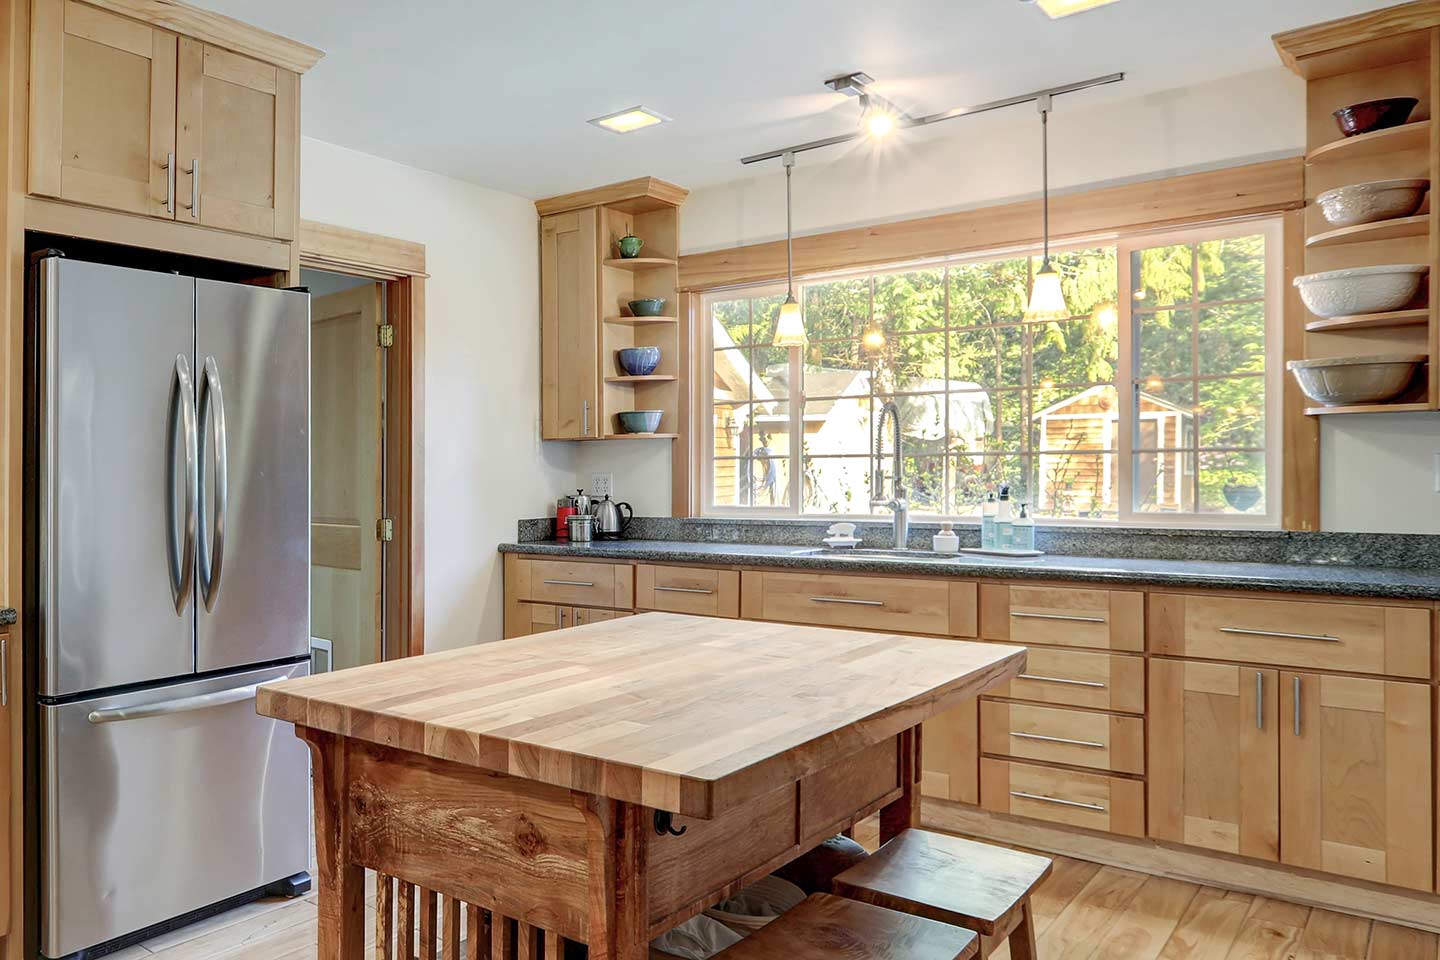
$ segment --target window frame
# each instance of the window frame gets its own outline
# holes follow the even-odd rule
[[[1080,250],[1113,245],[1116,249],[1117,356],[1114,380],[1093,386],[1112,386],[1118,399],[1113,460],[1104,461],[1116,487],[1116,517],[1036,517],[1040,525],[1107,528],[1152,527],[1278,529],[1282,526],[1284,261],[1283,217],[1269,214],[1256,217],[1179,225],[1151,231],[1112,232],[1051,242],[1052,251]],[[1265,346],[1263,379],[1265,394],[1264,459],[1265,467],[1264,514],[1136,511],[1133,498],[1139,461],[1134,442],[1135,417],[1142,380],[1135,368],[1138,338],[1131,295],[1130,255],[1133,251],[1174,244],[1192,244],[1259,234],[1265,237]],[[714,340],[712,310],[715,301],[785,295],[784,280],[697,290],[699,311],[695,342],[703,354],[694,365],[700,380],[695,393],[703,436],[697,454],[699,516],[732,519],[885,521],[885,513],[824,513],[803,511],[803,429],[789,429],[787,506],[725,506],[714,503]],[[998,260],[1040,256],[1041,246],[1037,243],[798,276],[794,280],[797,296],[804,304],[806,285]],[[788,350],[789,404],[793,425],[797,410],[802,418],[806,400],[802,348]],[[923,522],[979,522],[975,514],[917,513],[912,507],[911,518]],[[945,331],[947,338],[956,329],[947,313]],[[1197,429],[1195,449],[1202,450]]]

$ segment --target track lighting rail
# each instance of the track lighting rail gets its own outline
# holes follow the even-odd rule
[[[900,117],[896,125],[902,129],[928,125],[959,117],[972,115],[1021,104],[1117,82],[1126,79],[1123,71],[973,106],[961,107],[916,118]],[[856,131],[740,158],[743,165],[779,158],[787,154],[799,153],[860,139],[865,136],[865,132]]]

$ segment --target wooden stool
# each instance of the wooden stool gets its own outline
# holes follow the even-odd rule
[[[981,958],[988,956],[998,943],[1009,938],[1011,960],[1035,960],[1037,956],[1030,897],[1035,887],[1051,873],[1051,859],[996,846],[914,828],[904,831],[881,847],[875,854],[838,875],[833,884],[834,892],[849,898],[972,930],[982,935]]]
[[[978,953],[978,936],[967,929],[818,892],[743,940],[717,954],[714,960],[967,960]]]

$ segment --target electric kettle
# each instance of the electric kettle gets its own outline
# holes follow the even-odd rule
[[[607,493],[601,500],[594,502],[592,512],[594,519],[594,537],[605,539],[617,539],[623,536],[624,531],[633,517],[633,510],[627,502],[613,502]]]

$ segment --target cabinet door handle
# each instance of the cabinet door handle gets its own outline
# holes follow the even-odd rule
[[[542,583],[548,585],[561,585],[568,586],[591,587],[595,586],[595,582],[589,582],[574,580],[548,579],[544,579]]]
[[[1257,730],[1264,730],[1263,718],[1264,710],[1264,674],[1258,670],[1255,675],[1256,689],[1256,711],[1255,720]]]
[[[830,597],[813,596],[809,598],[810,602],[883,607],[884,601],[879,600],[857,599],[850,598]]]
[[[589,436],[589,411],[590,405],[588,399],[582,402],[582,436]]]
[[[1106,619],[1102,617],[1024,612],[1016,612],[1012,611],[1009,616],[1013,618],[1050,620],[1061,621],[1095,623],[1105,623]]]
[[[1103,682],[1027,674],[1021,674],[1015,679],[1087,687],[1101,689],[1107,688],[1107,684]]]
[[[567,612],[567,608],[561,607],[558,612],[559,627],[563,628],[566,626]]]
[[[1103,805],[1085,802],[1075,801],[1018,791],[1010,791],[1010,796],[1025,799],[1038,801],[1101,812],[1105,813],[1106,809]]]
[[[191,178],[191,203],[181,205],[191,212],[192,219],[198,220],[200,215],[199,185],[200,181],[200,158],[194,158],[190,169],[185,171]]]
[[[0,707],[8,707],[8,640],[0,637]]]
[[[1219,628],[1219,632],[1230,634],[1327,642],[1343,642],[1340,638],[1330,635],[1295,633],[1226,626]]]
[[[714,593],[714,589],[698,588],[690,588],[667,586],[655,586],[653,589],[657,592],[669,592],[689,594],[694,594],[709,595]]]
[[[1010,737],[1060,744],[1092,748],[1105,748],[1106,744],[1097,741],[1074,739],[1034,734],[1030,733],[1011,731]]]
[[[1302,734],[1302,682],[1300,676],[1294,676],[1293,681],[1293,735],[1299,738]]]
[[[164,167],[166,174],[166,210],[172,217],[175,213],[176,207],[175,195],[176,177],[175,156],[173,152],[169,152]]]

